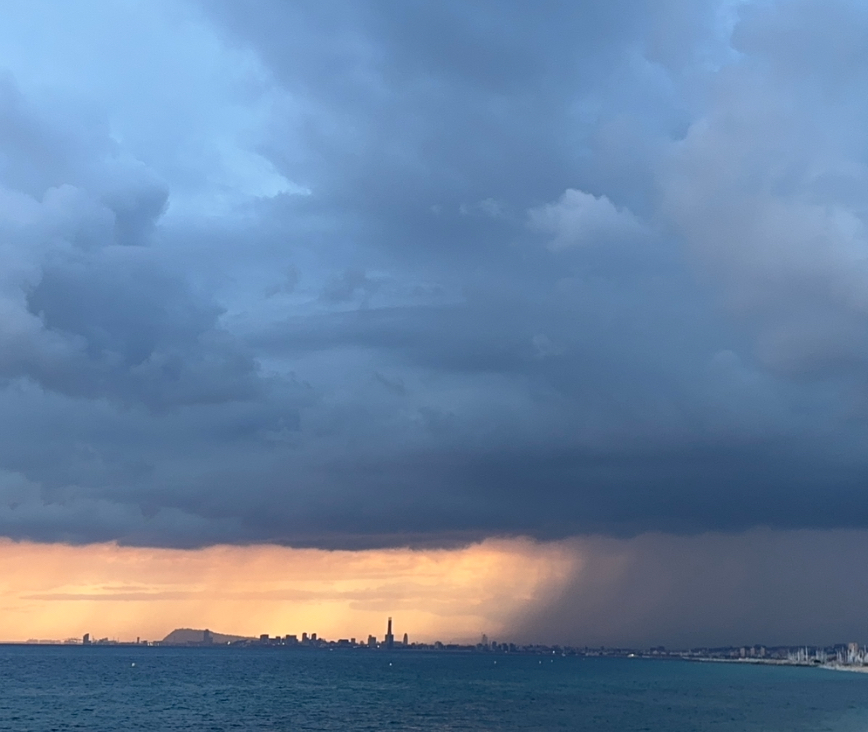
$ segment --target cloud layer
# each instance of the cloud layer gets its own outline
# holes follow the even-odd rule
[[[410,2],[387,8],[376,3],[261,3],[253,13],[235,3],[78,4],[76,12],[37,3],[10,10],[0,40],[0,534],[17,539],[187,547],[221,543],[269,542],[330,548],[455,544],[500,534],[556,538],[591,532],[610,534],[868,526],[868,390],[866,193],[864,7],[857,2],[618,1],[603,4]]]

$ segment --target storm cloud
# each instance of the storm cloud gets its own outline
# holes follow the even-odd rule
[[[799,530],[868,528],[868,241],[866,237],[867,9],[858,2],[647,1],[569,3],[263,2],[188,2],[11,6],[0,34],[0,534],[17,539],[185,547],[254,541],[329,548],[454,545],[499,535],[555,539],[585,534],[742,532],[758,526]]]

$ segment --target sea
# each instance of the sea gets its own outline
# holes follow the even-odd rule
[[[202,648],[43,646],[0,646],[0,730],[38,732],[45,730],[129,731],[330,730],[496,730],[667,731],[753,731],[868,732],[868,675],[811,668],[680,661],[407,651],[388,652],[262,648]]]

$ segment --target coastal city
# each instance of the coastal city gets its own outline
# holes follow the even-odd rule
[[[841,643],[828,646],[734,646],[669,649],[663,646],[641,649],[621,647],[598,647],[563,645],[521,644],[491,640],[484,633],[478,643],[411,642],[407,632],[399,639],[394,636],[392,618],[388,617],[383,637],[374,636],[326,639],[314,632],[308,633],[279,635],[261,634],[257,637],[231,635],[214,632],[209,629],[200,630],[185,628],[174,630],[161,640],[120,641],[106,637],[95,639],[87,632],[83,636],[61,640],[28,640],[26,644],[55,645],[176,647],[307,649],[314,650],[403,651],[508,654],[596,658],[659,659],[803,666],[868,672],[868,647],[855,642]]]

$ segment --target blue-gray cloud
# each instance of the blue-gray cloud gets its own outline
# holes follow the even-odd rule
[[[180,545],[261,541],[327,546],[447,543],[510,533],[556,538],[576,534],[868,526],[868,390],[865,93],[868,76],[861,41],[868,14],[857,2],[624,1],[605,3],[259,3],[159,3],[121,9],[83,2],[73,18],[56,6],[14,10],[0,38],[0,372],[0,532],[18,538]]]

